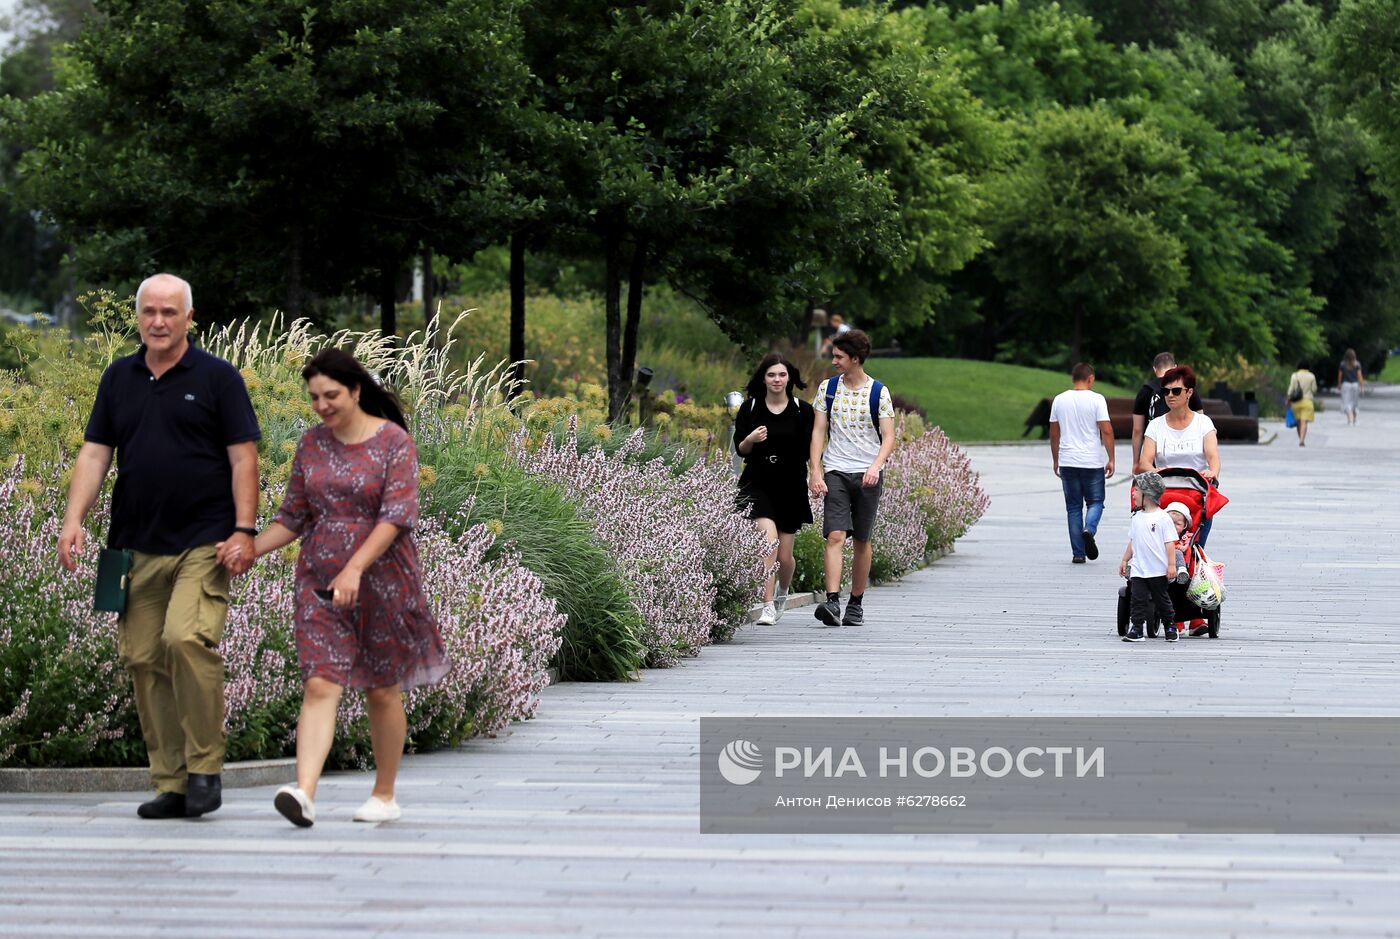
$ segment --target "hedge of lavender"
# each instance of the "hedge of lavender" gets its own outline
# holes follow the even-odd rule
[[[117,655],[116,617],[90,609],[96,550],[91,543],[72,576],[58,568],[53,555],[62,516],[58,479],[26,479],[22,460],[0,475],[0,510],[8,521],[7,537],[0,540],[0,766],[143,765],[145,757],[129,681]],[[450,746],[475,733],[490,733],[533,713],[564,623],[536,577],[507,550],[491,562],[484,558],[496,539],[484,526],[473,526],[455,540],[430,518],[415,532],[424,562],[424,583],[454,667],[438,685],[409,693],[407,704],[411,747],[427,750]],[[301,689],[292,634],[293,565],[290,554],[270,556],[235,583],[222,648],[226,663],[226,721],[230,760],[290,755]],[[332,763],[363,766],[368,756],[368,730],[362,696],[351,694],[340,712],[341,731]],[[101,529],[107,520],[100,507],[93,521]]]
[[[425,750],[449,746],[531,715],[566,635],[573,659],[598,673],[630,678],[638,661],[665,667],[733,635],[761,588],[766,544],[734,507],[736,485],[726,462],[692,458],[638,434],[618,440],[609,427],[592,427],[581,441],[577,421],[541,426],[506,409],[493,375],[476,363],[463,375],[446,368],[446,347],[425,341],[399,346],[371,333],[318,337],[300,320],[287,327],[229,327],[207,344],[242,369],[266,434],[261,447],[265,514],[280,502],[295,438],[310,420],[296,368],[326,342],[347,346],[399,388],[408,389],[423,453],[436,454],[444,474],[423,463],[424,511],[417,533],[427,591],[455,667],[441,683],[408,695],[410,747]],[[54,556],[72,450],[81,443],[81,415],[72,402],[89,398],[103,361],[121,350],[122,336],[108,330],[102,343],[63,345],[21,381],[0,373],[0,454],[13,460],[0,473],[0,511],[7,520],[7,537],[0,541],[0,766],[141,765],[146,761],[128,678],[118,659],[115,617],[90,610],[96,543],[107,527],[105,494],[88,520],[93,539],[75,575],[61,571]],[[230,760],[290,755],[301,689],[293,638],[292,585],[295,545],[236,580],[222,650],[227,664],[226,719]],[[959,536],[985,511],[987,501],[965,455],[936,430],[901,444],[891,461],[875,541],[875,576],[895,578]],[[364,765],[370,748],[362,697],[351,694],[342,707],[333,765]],[[819,579],[820,537],[809,529],[801,536],[802,578]],[[455,465],[471,457],[471,447],[488,448],[488,462]],[[582,576],[608,589],[569,590]],[[559,540],[556,521],[566,514],[569,539]],[[569,622],[551,591],[582,621]],[[474,502],[488,490],[494,499],[484,510]]]
[[[639,433],[609,456],[601,446],[581,448],[573,420],[563,441],[521,432],[512,439],[512,455],[524,470],[561,487],[595,523],[597,535],[617,560],[644,622],[641,638],[648,667],[665,667],[696,653],[704,644],[730,636],[763,583],[766,544],[756,530],[734,510],[735,482],[724,465],[698,463],[676,477],[663,459],[633,462],[643,443]]]

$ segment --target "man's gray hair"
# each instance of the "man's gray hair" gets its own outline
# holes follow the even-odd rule
[[[1163,370],[1174,367],[1178,364],[1173,353],[1168,351],[1160,353],[1155,357],[1152,363],[1154,370]]]
[[[144,291],[153,281],[164,278],[172,279],[180,285],[183,293],[184,311],[187,312],[193,308],[192,288],[188,282],[175,275],[163,272],[152,275],[141,282],[135,294],[135,308],[139,312],[141,305],[141,298]]]

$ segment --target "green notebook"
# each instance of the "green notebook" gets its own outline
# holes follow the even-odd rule
[[[102,550],[99,556],[94,595],[94,610],[123,614],[126,608],[129,583],[129,575],[132,564],[132,552],[124,549],[109,549]]]

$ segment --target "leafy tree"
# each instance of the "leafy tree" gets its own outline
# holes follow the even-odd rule
[[[852,143],[863,165],[887,177],[899,206],[898,231],[905,250],[896,257],[830,267],[820,299],[867,328],[893,332],[926,326],[948,295],[947,278],[987,247],[982,217],[986,206],[985,181],[1003,160],[1006,143],[1003,128],[971,93],[948,55],[929,45],[919,16],[893,14],[878,6],[843,8],[837,0],[807,0],[801,14],[815,40],[829,49],[825,61],[806,71],[811,95],[859,117]],[[849,63],[832,69],[829,62]]]
[[[1129,125],[1103,107],[1045,110],[1029,125],[1025,159],[1003,177],[995,191],[993,239],[997,246],[994,267],[1009,302],[999,326],[1016,343],[1048,349],[1067,348],[1071,362],[1089,357],[1112,362],[1123,361],[1156,344],[1166,330],[1178,291],[1185,284],[1184,246],[1160,217],[1173,211],[1191,177],[1186,153],[1142,125]]]
[[[893,200],[887,180],[862,166],[849,141],[860,118],[806,93],[800,79],[814,69],[847,67],[796,26],[790,0],[641,0],[601,4],[588,0],[542,0],[531,5],[526,17],[527,58],[541,82],[544,108],[572,120],[580,146],[559,168],[567,186],[566,211],[583,242],[603,257],[610,417],[619,416],[631,383],[644,284],[663,277],[700,301],[731,336],[743,340],[769,335],[781,321],[784,307],[809,295],[830,259],[899,251]],[[626,320],[621,309],[624,282],[628,299]]]
[[[385,331],[394,331],[393,298],[398,272],[420,246],[461,256],[494,239],[501,224],[521,209],[493,143],[491,128],[509,123],[525,78],[516,54],[512,0],[411,0],[391,5],[333,0],[313,8],[288,0],[107,0],[75,45],[58,91],[7,108],[7,130],[30,147],[22,162],[21,191],[79,245],[77,257],[90,276],[131,278],[159,266],[187,271],[206,298],[201,308],[219,317],[274,303],[300,314],[312,296],[369,287],[380,293]]]

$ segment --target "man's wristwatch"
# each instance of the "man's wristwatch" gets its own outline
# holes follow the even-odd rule
[[[239,526],[234,528],[234,532],[246,534],[252,537],[257,537],[258,531],[255,527]]]

